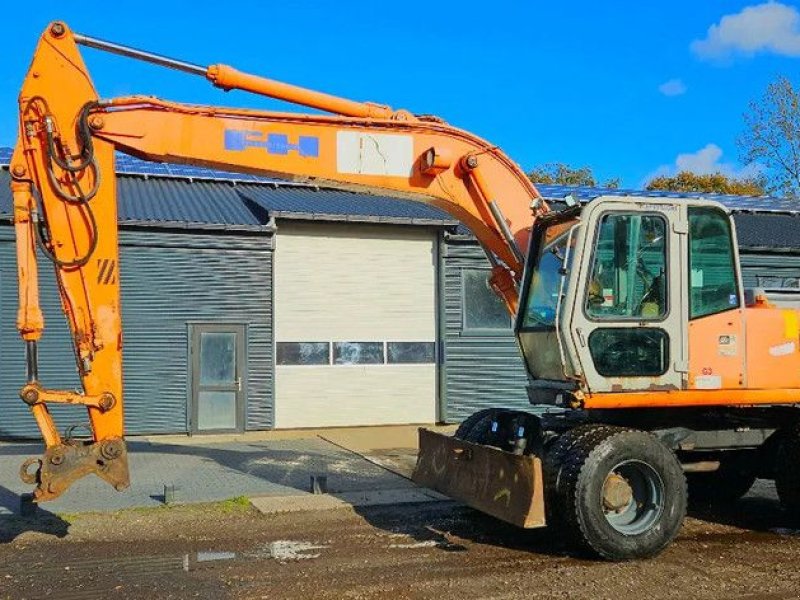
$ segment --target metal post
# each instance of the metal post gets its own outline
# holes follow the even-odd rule
[[[524,256],[517,245],[512,233],[508,226],[506,221],[499,207],[493,199],[487,203],[495,220],[500,228],[501,232],[519,263],[524,264]]]
[[[38,349],[37,342],[33,340],[28,340],[26,343],[26,362],[27,384],[38,383]]]

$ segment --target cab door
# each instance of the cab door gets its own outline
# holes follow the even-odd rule
[[[687,376],[686,309],[682,282],[686,280],[686,240],[687,226],[685,206],[648,199],[601,199],[592,202],[584,212],[585,226],[579,269],[572,292],[571,321],[568,329],[588,390],[592,392],[613,392],[685,389]]]
[[[770,323],[777,323],[779,331],[775,344],[784,342],[782,318],[762,320],[768,310],[750,311],[752,318],[747,320],[746,327],[735,236],[729,215],[717,206],[688,206],[689,233],[688,238],[689,287],[688,292],[689,388],[701,390],[720,389],[735,389],[745,387],[763,388],[768,383],[777,383],[781,376],[797,373],[797,362],[782,356],[777,371],[761,381],[746,378],[745,356],[766,356],[771,344],[767,343],[760,351],[753,351],[752,344],[768,339],[771,332]]]

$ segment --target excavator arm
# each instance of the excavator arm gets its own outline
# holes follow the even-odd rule
[[[36,486],[33,497],[40,502],[58,497],[74,480],[93,472],[120,490],[130,485],[123,434],[122,339],[114,152],[121,151],[144,159],[205,166],[225,170],[254,173],[425,202],[441,208],[468,226],[480,241],[493,265],[490,282],[513,314],[517,310],[518,288],[533,216],[548,209],[524,173],[496,147],[437,118],[341,98],[242,73],[223,65],[197,66],[71,32],[64,23],[56,22],[47,27],[40,40],[19,98],[20,133],[11,163],[19,284],[18,328],[27,348],[27,381],[20,396],[30,407],[47,446],[43,457],[28,460],[22,467],[23,480]],[[203,76],[222,89],[240,89],[325,111],[330,114],[301,114],[187,105],[142,96],[99,100],[77,46],[89,46]],[[38,381],[37,344],[45,328],[38,297],[37,251],[53,264],[63,309],[73,337],[76,365],[84,389],[74,392],[47,389]],[[93,439],[81,441],[62,439],[47,408],[51,402],[87,406]]]

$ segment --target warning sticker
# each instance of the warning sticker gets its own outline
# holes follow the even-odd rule
[[[704,375],[695,377],[695,389],[719,389],[722,387],[721,380],[721,376],[717,375]]]
[[[736,356],[738,352],[737,343],[737,337],[734,335],[721,335],[718,339],[718,352],[720,356]]]

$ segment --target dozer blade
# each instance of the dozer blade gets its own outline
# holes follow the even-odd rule
[[[504,521],[526,528],[545,526],[543,483],[541,461],[539,457],[517,455],[494,448],[468,442],[420,428],[419,433],[419,453],[412,479],[416,484],[433,489],[467,505]]]

